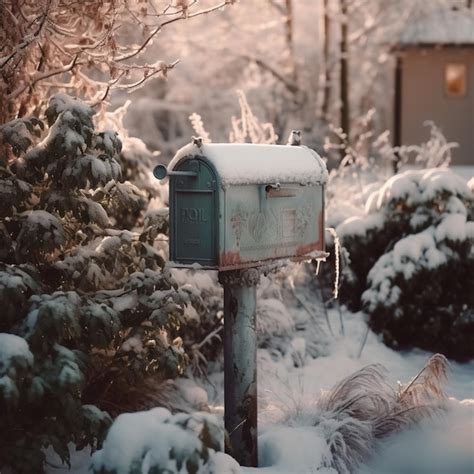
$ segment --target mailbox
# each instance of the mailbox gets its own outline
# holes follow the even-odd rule
[[[326,165],[315,152],[304,146],[291,146],[248,144],[202,144],[201,139],[193,139],[193,143],[180,149],[167,168],[160,164],[153,171],[158,180],[170,176],[170,261],[177,266],[219,270],[219,280],[224,288],[224,356],[225,424],[232,453],[243,466],[257,466],[257,378],[256,289],[260,275],[258,268],[276,260],[326,256],[324,249],[324,188],[327,177]]]
[[[160,178],[168,174],[170,178],[169,192],[170,214],[170,259],[176,266],[195,267],[224,271],[259,266],[274,260],[290,258],[296,259],[308,256],[324,256],[324,188],[327,177],[326,165],[313,150],[303,146],[264,145],[258,144],[197,144],[185,145],[176,155],[165,170],[163,166],[155,168],[155,175]]]

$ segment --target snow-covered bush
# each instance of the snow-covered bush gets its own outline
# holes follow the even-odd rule
[[[258,343],[259,347],[272,347],[276,345],[286,348],[294,332],[294,321],[285,305],[280,299],[273,298],[259,300],[257,304],[257,314],[256,319],[257,323]]]
[[[141,473],[145,474],[158,473],[219,474],[223,472],[239,474],[241,470],[237,462],[223,453],[224,430],[215,417],[207,413],[198,412],[191,415],[185,414],[172,415],[166,408],[156,408],[148,411],[120,415],[113,424],[101,449],[94,454],[92,463],[94,474],[124,474]]]
[[[462,178],[445,167],[426,170],[410,170],[393,176],[378,190],[372,193],[366,201],[366,214],[345,219],[336,229],[350,256],[350,273],[346,274],[341,294],[352,307],[363,306],[369,313],[371,326],[383,335],[385,341],[392,346],[403,348],[416,346],[429,350],[442,352],[451,357],[462,359],[474,356],[472,341],[474,330],[474,296],[471,290],[474,285],[474,194]]]
[[[133,409],[133,393],[152,378],[156,384],[184,373],[188,358],[185,352],[196,342],[205,338],[203,332],[213,324],[216,308],[208,309],[197,290],[177,283],[165,265],[167,246],[167,212],[160,197],[159,186],[152,184],[150,171],[152,156],[137,141],[123,136],[129,151],[121,152],[122,144],[115,131],[97,131],[94,122],[94,110],[84,103],[63,94],[52,96],[45,114],[48,124],[37,118],[19,119],[0,127],[3,154],[0,161],[7,164],[0,172],[0,307],[0,467],[10,467],[16,473],[42,472],[46,446],[51,446],[66,463],[69,458],[68,443],[72,442],[78,447],[100,445],[114,414]],[[199,317],[206,318],[208,325],[201,331]],[[150,200],[156,206],[145,211]],[[191,313],[196,321],[189,323]],[[141,163],[137,154],[144,155]]]
[[[308,262],[304,264],[298,263],[289,263],[272,273],[261,277],[257,293],[256,327],[257,331],[257,342],[261,355],[265,350],[273,361],[284,359],[288,366],[302,367],[309,357],[317,357],[326,353],[328,339],[326,329],[326,309],[320,299],[320,289],[314,277],[315,271],[313,265]]]

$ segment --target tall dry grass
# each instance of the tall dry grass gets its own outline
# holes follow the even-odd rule
[[[293,426],[319,426],[325,437],[333,457],[332,466],[341,474],[351,473],[361,464],[368,460],[380,441],[391,435],[414,426],[424,419],[440,415],[445,409],[446,396],[444,389],[447,379],[448,361],[442,354],[435,354],[415,377],[407,384],[394,389],[388,382],[386,369],[380,364],[369,365],[350,375],[322,395],[310,409],[304,410],[299,409],[297,413],[287,413],[286,424]]]

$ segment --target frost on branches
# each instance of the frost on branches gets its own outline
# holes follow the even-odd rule
[[[121,152],[122,144],[116,131],[96,131],[93,108],[62,93],[51,98],[45,113],[47,124],[37,118],[17,119],[0,127],[0,139],[3,143],[0,173],[0,341],[0,466],[9,467],[16,473],[43,472],[44,448],[51,446],[65,463],[69,460],[68,443],[74,443],[79,449],[85,446],[99,447],[111,422],[111,416],[135,408],[136,398],[144,393],[143,384],[152,379],[155,384],[183,373],[188,361],[186,350],[209,329],[217,309],[208,310],[198,291],[179,285],[165,266],[168,226],[167,213],[159,194],[159,186],[150,184],[151,154],[136,140],[123,136],[128,150]],[[195,320],[183,324],[192,311]],[[156,206],[146,209],[150,200]]]
[[[366,215],[347,219],[338,226],[337,230],[350,254],[352,273],[346,277],[346,290],[358,293],[364,307],[369,313],[372,327],[383,334],[384,340],[392,346],[404,348],[415,346],[429,350],[442,352],[453,358],[466,359],[474,355],[471,342],[474,332],[474,297],[470,289],[474,286],[474,193],[463,179],[445,167],[426,170],[411,170],[393,176],[381,188],[370,195],[366,204]]]

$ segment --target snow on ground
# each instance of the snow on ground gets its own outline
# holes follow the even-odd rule
[[[450,166],[450,169],[459,175],[463,177],[468,181],[472,178],[474,177],[474,165],[470,166],[460,166],[454,165],[456,166]]]
[[[327,355],[315,359],[307,358],[305,367],[294,368],[289,357],[274,362],[265,350],[259,350],[258,386],[259,396],[260,468],[242,468],[242,474],[337,474],[335,470],[329,467],[330,451],[319,428],[307,426],[295,427],[284,426],[280,421],[284,416],[312,405],[323,389],[327,390],[346,376],[369,364],[380,363],[387,368],[390,383],[396,386],[398,381],[407,382],[424,366],[431,354],[421,351],[397,352],[385,346],[373,332],[368,332],[364,314],[353,314],[343,310],[344,335],[340,334],[340,314],[332,309],[329,314],[331,325],[339,334],[332,338]],[[474,361],[463,364],[451,362],[447,394],[451,397],[447,414],[442,419],[428,420],[419,428],[392,437],[381,447],[368,466],[363,466],[356,474],[472,474],[474,470]],[[211,379],[215,387],[209,390],[212,410],[217,413],[223,413],[223,373],[211,375]],[[84,474],[88,473],[90,459],[88,453],[73,454],[72,469],[50,469],[48,473],[65,473]],[[367,338],[359,358],[360,351],[367,332]]]
[[[278,423],[284,416],[311,406],[323,390],[328,390],[343,378],[369,364],[380,363],[387,368],[390,382],[396,388],[398,381],[406,383],[420,371],[432,354],[420,350],[397,352],[385,346],[373,332],[369,331],[360,358],[358,356],[367,331],[364,313],[353,314],[343,310],[344,336],[338,334],[330,344],[329,355],[307,360],[305,367],[293,368],[287,359],[275,362],[263,351],[259,351],[258,385],[259,397],[259,457],[261,468],[242,468],[243,474],[336,474],[334,470],[326,466],[328,453],[322,434],[316,427],[288,427]],[[474,361],[463,364],[451,362],[447,394],[451,397],[449,411],[443,419],[425,422],[422,428],[397,435],[387,441],[369,466],[363,466],[357,474],[466,474],[474,472]],[[339,328],[339,314],[335,311],[329,311],[330,321],[333,328]],[[215,403],[215,411],[222,411],[222,389]],[[222,385],[222,374],[212,380],[218,385]],[[407,457],[400,455],[406,447]]]
[[[473,450],[474,446],[474,425],[474,400],[459,401],[451,399],[449,412],[445,419],[425,421],[420,428],[394,436],[374,457],[368,466],[361,469],[357,474],[472,474],[474,470]]]
[[[315,428],[278,428],[274,424],[278,417],[299,407],[309,406],[322,390],[328,389],[344,377],[368,364],[379,362],[388,369],[390,382],[396,386],[398,381],[407,382],[422,368],[431,354],[421,351],[412,351],[404,353],[395,352],[381,343],[376,335],[370,332],[360,358],[357,357],[367,328],[362,314],[344,313],[345,336],[338,336],[332,345],[330,355],[311,360],[304,368],[289,370],[281,363],[268,364],[259,374],[259,392],[268,405],[260,410],[260,460],[266,463],[272,462],[275,466],[262,469],[243,469],[244,473],[264,472],[268,474],[293,473],[325,473],[334,472],[324,466],[327,446],[321,443],[321,437]],[[474,360],[466,364],[451,363],[450,379],[447,392],[451,398],[449,411],[444,419],[427,421],[422,428],[395,436],[386,443],[370,465],[360,469],[359,474],[404,473],[461,474],[474,472],[474,457],[472,453],[474,445]],[[333,327],[337,327],[339,316],[335,311],[331,315]]]

